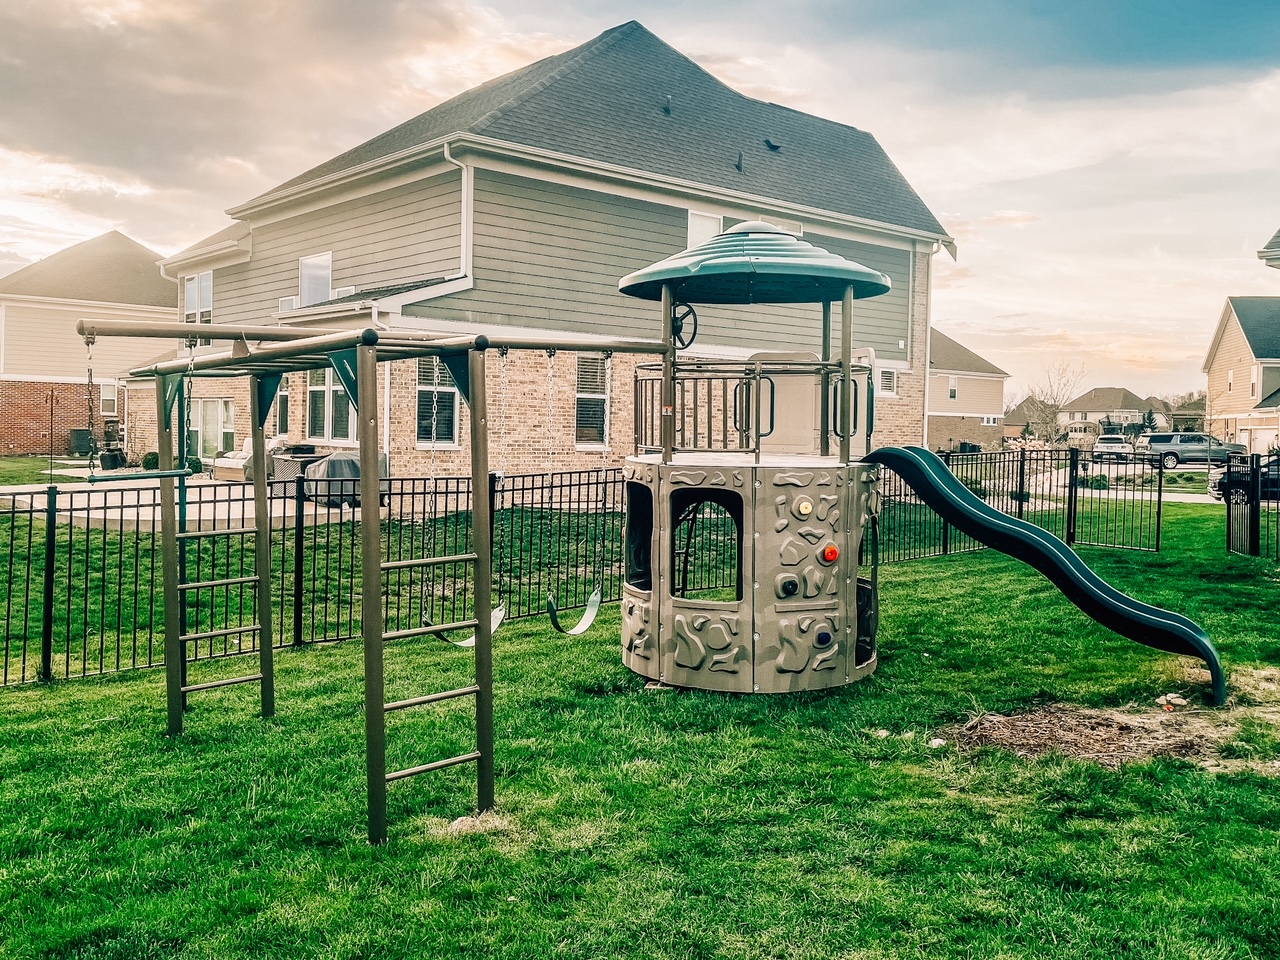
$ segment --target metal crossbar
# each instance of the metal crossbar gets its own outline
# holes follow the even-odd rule
[[[255,527],[239,527],[233,528],[188,531],[176,533],[176,537],[178,541],[193,540],[218,536],[244,535],[258,533]]]
[[[257,632],[261,630],[260,624],[251,624],[241,626],[181,635],[180,639],[184,642],[190,642]]]
[[[197,691],[261,681],[264,676],[260,673],[233,678],[184,686],[180,689],[184,694]]]
[[[219,588],[244,584],[257,583],[258,579],[257,574],[253,575],[215,580],[183,582],[178,585],[179,591]]]
[[[475,685],[466,687],[388,703],[384,705],[384,712],[390,712],[477,694],[480,688]]]
[[[422,765],[385,774],[384,778],[387,783],[412,777],[420,774],[480,760],[483,755],[478,751]]]

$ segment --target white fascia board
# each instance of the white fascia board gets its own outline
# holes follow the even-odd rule
[[[235,240],[230,240],[170,257],[158,262],[162,275],[171,280],[178,280],[183,276],[196,271],[207,271],[247,262],[251,259],[251,235]]]
[[[316,208],[387,189],[396,174],[407,182],[440,172],[422,164],[434,156],[441,158],[440,171],[451,167],[442,160],[446,142],[456,154],[463,150],[495,158],[510,158],[532,166],[579,174],[593,181],[608,183],[615,188],[621,185],[633,185],[683,198],[682,202],[692,199],[715,199],[738,207],[771,209],[792,218],[817,221],[890,236],[928,240],[954,250],[955,240],[946,234],[933,233],[758,196],[603,163],[465,133],[455,133],[226,210],[228,216],[265,223],[301,212],[296,205],[311,201]]]
[[[954,370],[936,368],[930,370],[930,375],[960,376],[973,379],[1004,380],[1008,378],[1008,374],[1001,374],[981,373],[972,371]]]
[[[376,306],[379,311],[398,314],[403,307],[412,304],[423,302],[469,290],[474,288],[474,279],[469,276],[461,276],[439,283],[394,295],[370,301],[371,306]]]
[[[161,319],[173,319],[177,308],[177,297],[175,288],[175,300],[173,306],[162,306],[124,304],[108,302],[8,294],[0,294],[0,302],[13,306],[23,306],[35,308],[64,309],[83,312],[91,312],[106,317],[118,318]]]
[[[950,417],[973,418],[997,417],[1003,420],[1004,416],[1003,411],[992,411],[992,410],[973,412],[974,411],[957,411],[932,409],[928,411],[928,415],[932,417]]]

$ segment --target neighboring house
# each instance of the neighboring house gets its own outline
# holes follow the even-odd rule
[[[1202,433],[1205,429],[1206,396],[1200,396],[1184,402],[1171,410],[1170,415],[1170,423],[1171,429],[1183,432],[1193,431]]]
[[[953,241],[869,133],[737,93],[633,21],[581,45],[473,89],[228,211],[237,223],[162,262],[167,275],[182,284],[181,316],[192,322],[355,326],[365,324],[444,332],[521,330],[570,336],[659,335],[658,307],[618,294],[619,278],[749,218],[789,227],[809,241],[890,275],[891,293],[855,306],[855,343],[876,349],[878,442],[923,443],[932,256]],[[496,355],[490,355],[491,457],[496,469],[515,471],[613,463],[631,450],[633,357],[573,353]],[[458,469],[465,465],[466,419],[444,367],[425,361],[389,364],[384,372],[383,437],[397,473]],[[758,350],[819,350],[820,310],[783,306],[738,309],[702,306],[695,355],[744,357]],[[292,439],[331,449],[354,445],[347,399],[331,373],[291,376],[287,392]],[[246,428],[247,406],[231,387],[202,384],[200,417],[224,449]]]
[[[1144,399],[1126,388],[1116,387],[1093,388],[1063,406],[1059,419],[1060,425],[1070,433],[1106,433],[1137,432],[1150,412],[1155,422],[1156,429],[1169,429],[1168,405],[1156,398]]]
[[[1007,373],[934,328],[930,333],[927,446],[933,449],[955,450],[961,442],[977,443],[987,449],[998,449],[1003,442],[1004,392]]]
[[[114,231],[62,250],[0,279],[0,399],[5,414],[0,420],[0,453],[66,456],[70,449],[70,431],[92,428],[100,442],[105,418],[119,418],[130,428],[118,374],[157,353],[157,342],[122,338],[102,338],[92,347],[93,390],[89,391],[89,357],[82,337],[75,332],[76,321],[86,317],[151,321],[172,321],[177,285],[161,276],[157,264],[161,255]],[[154,436],[154,409],[148,415]]]
[[[1280,297],[1230,297],[1226,301],[1202,368],[1207,378],[1207,393],[1204,413],[1206,430],[1222,439],[1245,444],[1252,453],[1264,453],[1280,440]],[[1258,255],[1272,265],[1280,266],[1280,234]],[[1274,245],[1275,249],[1269,261],[1266,255]]]

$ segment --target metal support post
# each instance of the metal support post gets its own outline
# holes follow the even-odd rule
[[[44,572],[41,637],[41,658],[38,676],[39,681],[48,682],[52,681],[52,654],[56,569],[55,565],[56,547],[57,486],[49,485],[46,492]]]
[[[380,478],[376,346],[359,346],[357,350],[358,435],[360,460],[360,529],[362,572],[361,590],[362,606],[361,613],[365,685],[366,765],[368,805],[368,837],[371,844],[381,844],[387,839],[384,650],[381,592],[382,572],[381,567]]]
[[[1260,454],[1252,454],[1249,459],[1248,501],[1249,511],[1249,556],[1261,556],[1261,462],[1262,458]]]
[[[853,382],[851,369],[852,357],[853,297],[853,285],[848,285],[845,289],[842,303],[841,364],[842,385],[840,399],[840,411],[839,420],[842,432],[840,447],[840,459],[842,463],[850,463],[851,455]]]
[[[293,559],[294,574],[293,581],[293,645],[298,646],[303,645],[303,627],[304,573],[305,552],[304,548],[305,514],[305,474],[300,473],[295,479],[294,506],[294,536]]]
[[[253,475],[255,527],[255,574],[257,578],[258,636],[261,680],[260,685],[262,716],[269,719],[275,714],[272,612],[271,518],[268,497],[267,459],[264,425],[266,413],[262,408],[262,393],[259,375],[251,378],[250,400],[251,412],[251,460]]]
[[[1072,446],[1069,450],[1069,461],[1067,511],[1065,541],[1069,545],[1075,545],[1077,530],[1078,503],[1080,490],[1079,481],[1080,452],[1078,448]]]
[[[491,612],[492,606],[493,540],[490,492],[486,487],[489,477],[488,438],[485,354],[482,349],[469,352],[472,501],[472,535],[476,557],[474,574],[475,662],[477,751],[477,806],[481,813],[494,807],[495,775],[493,727],[492,629]]]
[[[824,301],[822,305],[822,336],[821,359],[824,365],[820,383],[821,396],[820,407],[820,454],[825,457],[830,455],[831,406],[830,387],[830,375],[824,366],[830,362],[831,354],[832,314],[830,301]]]
[[[670,285],[664,284],[662,288],[661,308],[662,312],[662,339],[667,348],[663,358],[663,369],[660,404],[660,425],[663,463],[670,463],[673,459],[675,436],[674,406],[675,402],[675,371],[676,361],[673,330],[673,299]]]
[[[179,589],[179,573],[177,527],[174,478],[169,476],[160,478],[162,579],[164,602],[164,638],[168,735],[177,736],[183,732],[185,644],[182,640],[181,611],[182,598]],[[172,422],[165,398],[166,388],[164,380],[156,379],[157,415],[158,465],[161,471],[172,471],[174,467]]]

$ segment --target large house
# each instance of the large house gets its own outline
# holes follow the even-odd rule
[[[107,337],[95,343],[91,357],[74,326],[81,317],[172,322],[177,287],[156,268],[160,255],[114,230],[65,249],[0,278],[0,403],[5,415],[0,420],[0,453],[66,456],[71,450],[72,430],[80,431],[76,445],[81,453],[87,429],[101,442],[104,420],[123,420],[127,413],[118,373],[157,354],[156,342]],[[154,410],[148,410],[152,441],[154,445]]]
[[[962,443],[977,444],[987,449],[999,449],[1003,439],[1004,395],[1007,373],[938,330],[930,331],[929,386],[927,393],[927,447],[952,451]]]
[[[1124,387],[1102,387],[1089,390],[1064,405],[1059,416],[1060,425],[1070,432],[1082,432],[1081,427],[1095,436],[1100,433],[1116,433],[1126,430],[1137,431],[1150,415],[1156,429],[1164,430],[1170,427],[1170,410],[1168,404],[1156,397],[1143,398]]]
[[[1280,441],[1280,297],[1230,297],[1226,301],[1202,368],[1207,377],[1205,424],[1207,430],[1220,438],[1245,444],[1252,453],[1265,453]],[[1279,232],[1270,245],[1277,248],[1270,265],[1280,266],[1280,236]]]
[[[634,21],[579,46],[476,87],[228,211],[233,224],[161,263],[181,288],[179,316],[193,323],[275,323],[329,328],[368,325],[441,332],[533,330],[579,338],[625,334],[657,336],[661,325],[656,307],[618,294],[619,278],[751,218],[779,224],[815,244],[890,275],[891,293],[855,306],[853,340],[877,352],[877,439],[883,443],[924,442],[932,256],[953,242],[870,133],[745,96],[731,89]],[[631,450],[633,357],[564,352],[491,356],[491,455],[495,468],[513,471],[612,464]],[[427,360],[386,365],[383,438],[397,473],[455,471],[465,464],[465,417],[445,367]],[[699,308],[699,334],[690,354],[734,358],[760,351],[818,351],[822,324],[817,310],[776,305],[749,309]],[[269,428],[327,451],[355,445],[349,405],[332,371],[291,376]],[[247,403],[228,384],[206,379],[197,385],[196,452],[230,448],[247,428]]]

